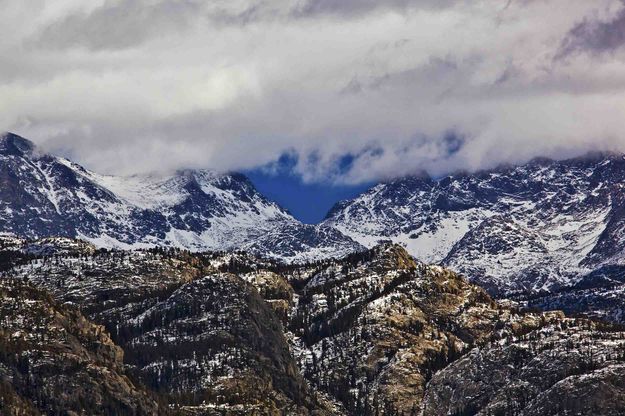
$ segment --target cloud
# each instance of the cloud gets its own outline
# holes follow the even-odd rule
[[[41,47],[52,48],[63,48],[75,46],[83,46],[96,51],[106,49],[120,49],[139,45],[147,40],[164,33],[186,29],[199,9],[198,5],[192,1],[170,2],[161,2],[149,5],[137,0],[128,0],[121,2],[109,2],[89,13],[80,13],[71,14],[51,24],[38,34],[37,41]]]
[[[609,16],[607,20],[603,20],[599,17],[590,18],[586,17],[572,28],[562,43],[559,57],[564,57],[577,52],[588,52],[592,54],[599,54],[609,52],[613,52],[621,48],[625,45],[625,4],[623,4],[617,12]]]
[[[403,13],[413,9],[446,8],[459,0],[424,1],[420,0],[388,0],[384,1],[368,0],[304,0],[297,2],[281,0],[268,1],[260,0],[243,1],[237,0],[208,2],[197,0],[106,0],[99,6],[88,10],[77,9],[43,27],[30,42],[38,47],[63,49],[75,47],[83,47],[93,51],[126,49],[139,46],[145,42],[173,34],[183,35],[197,25],[211,25],[220,27],[237,26],[261,22],[278,21],[284,23],[290,19],[313,18],[325,15],[336,15],[342,18],[351,18],[365,15],[373,12],[392,10]]]
[[[535,156],[566,157],[597,149],[625,150],[625,60],[615,38],[606,35],[604,25],[615,25],[622,17],[623,3],[615,0],[578,0],[444,1],[212,0],[101,0],[90,2],[71,0],[21,2],[2,0],[0,22],[5,31],[0,41],[0,125],[34,140],[47,150],[69,156],[93,169],[111,174],[206,167],[232,171],[270,165],[287,153],[294,160],[293,171],[309,182],[361,183],[426,170],[435,175],[524,161]]]
[[[384,1],[370,0],[306,0],[292,8],[291,15],[297,17],[312,17],[322,15],[333,15],[345,18],[359,16],[376,11],[393,10],[399,12],[405,12],[409,10],[420,9],[444,9],[460,1],[458,0],[388,0]]]

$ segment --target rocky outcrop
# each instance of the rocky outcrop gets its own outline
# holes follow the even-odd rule
[[[619,415],[625,412],[625,334],[607,325],[585,320],[560,319],[536,331],[531,332],[521,337],[511,337],[491,344],[483,348],[476,348],[443,370],[435,374],[427,388],[424,400],[424,416],[453,415],[514,415],[525,416],[574,415]]]
[[[500,306],[483,290],[469,283],[459,275],[441,267],[418,263],[400,246],[385,243],[361,255],[354,255],[340,261],[323,263],[310,274],[299,294],[297,307],[293,314],[290,328],[297,337],[301,369],[312,384],[341,401],[350,414],[368,415],[383,414],[418,414],[427,383],[435,372],[443,368],[476,345],[483,345],[498,338],[524,333],[541,326],[558,315],[522,314]]]
[[[126,375],[123,364],[123,350],[113,342],[102,326],[91,323],[76,310],[60,305],[48,295],[30,286],[16,281],[2,280],[0,286],[0,406],[3,414],[91,414],[147,415],[165,411],[147,391],[133,383]]]

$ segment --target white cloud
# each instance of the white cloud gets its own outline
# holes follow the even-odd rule
[[[268,164],[286,151],[301,155],[296,169],[306,180],[365,181],[425,170],[437,175],[458,169],[474,169],[541,156],[565,157],[596,149],[625,150],[625,57],[621,37],[607,35],[622,27],[623,2],[615,0],[533,0],[431,1],[388,0],[383,2],[314,0],[286,1],[107,0],[96,2],[65,0],[56,2],[0,0],[0,21],[6,34],[0,41],[0,124],[55,151],[68,154],[96,170],[121,173],[188,167],[242,169]],[[351,170],[338,169],[345,153],[355,157]]]

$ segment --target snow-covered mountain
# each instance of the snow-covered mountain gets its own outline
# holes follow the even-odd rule
[[[541,160],[522,166],[432,180],[420,176],[380,184],[354,200],[338,204],[320,226],[304,226],[262,195],[241,175],[189,170],[169,176],[113,177],[96,174],[66,160],[41,153],[28,141],[12,134],[0,139],[0,408],[16,414],[53,413],[211,415],[219,414],[376,415],[436,415],[515,414],[528,416],[566,414],[620,415],[625,413],[625,333],[622,326],[553,312],[536,312],[535,307],[625,323],[624,204],[625,158],[618,155],[598,155],[561,162]],[[521,291],[516,299],[497,300],[454,270],[460,270],[498,295]],[[353,251],[346,257],[286,265],[281,260],[319,259]],[[133,247],[129,250],[99,250],[97,246]],[[201,253],[145,246],[184,247]],[[243,248],[270,259],[239,251],[220,250]],[[379,240],[394,240],[402,244],[374,244]],[[452,269],[419,261],[449,264]],[[63,236],[80,236],[87,242]]]
[[[363,248],[331,227],[301,224],[280,206],[259,194],[246,177],[240,174],[221,174],[206,170],[184,170],[170,176],[143,176],[121,177],[96,174],[66,159],[42,153],[29,141],[16,135],[8,133],[0,137],[0,230],[23,237],[34,238],[57,236],[78,237],[102,247],[136,248],[154,246],[169,246],[189,249],[194,251],[242,249],[263,255],[288,260],[304,260],[344,254]]]
[[[562,161],[539,159],[521,166],[500,168],[471,174],[457,174],[440,179],[419,176],[405,177],[377,185],[353,200],[338,203],[319,226],[302,224],[278,205],[261,195],[244,175],[218,173],[206,170],[185,170],[168,176],[154,175],[122,177],[97,174],[65,159],[42,153],[28,140],[12,134],[0,137],[0,231],[27,238],[78,237],[101,247],[136,248],[158,246],[185,248],[193,251],[242,249],[258,255],[291,262],[299,262],[341,256],[387,240],[401,244],[421,262],[442,264],[463,273],[495,295],[546,293],[575,288],[583,282],[583,289],[625,287],[622,279],[612,279],[615,273],[625,275],[625,157],[617,154],[598,154]],[[543,304],[554,304],[556,300],[546,299]]]
[[[381,240],[391,240],[401,244],[419,260],[429,263],[440,263],[463,273],[493,293],[553,291],[576,283],[590,272],[625,263],[625,157],[615,154],[597,154],[564,161],[536,160],[522,166],[502,168],[470,174],[457,174],[436,180],[425,176],[407,177],[380,184],[354,199],[336,204],[323,224],[333,227],[367,247],[371,247]]]

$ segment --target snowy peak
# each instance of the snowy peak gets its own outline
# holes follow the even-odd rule
[[[98,174],[66,159],[36,152],[32,143],[16,135],[5,134],[0,143],[0,181],[3,185],[0,189],[0,230],[31,239],[59,236],[84,239],[100,247],[129,248],[163,246],[183,248],[195,251],[244,249],[260,255],[292,261],[342,255],[362,249],[360,245],[332,228],[305,225],[296,220],[285,210],[259,193],[245,176],[237,173],[220,173],[209,170],[182,170],[170,175],[139,175],[124,177]]]
[[[493,170],[453,175],[437,180],[421,177],[406,177],[377,185],[353,200],[340,202],[330,213],[323,224],[333,227],[367,247],[371,247],[380,241],[389,240],[401,244],[419,260],[429,263],[442,263],[465,274],[495,294],[515,292],[553,290],[573,284],[586,274],[605,264],[620,264],[625,262],[625,237],[622,232],[625,221],[625,158],[619,153],[593,153],[582,157],[561,161],[536,159],[522,166],[503,166]]]

